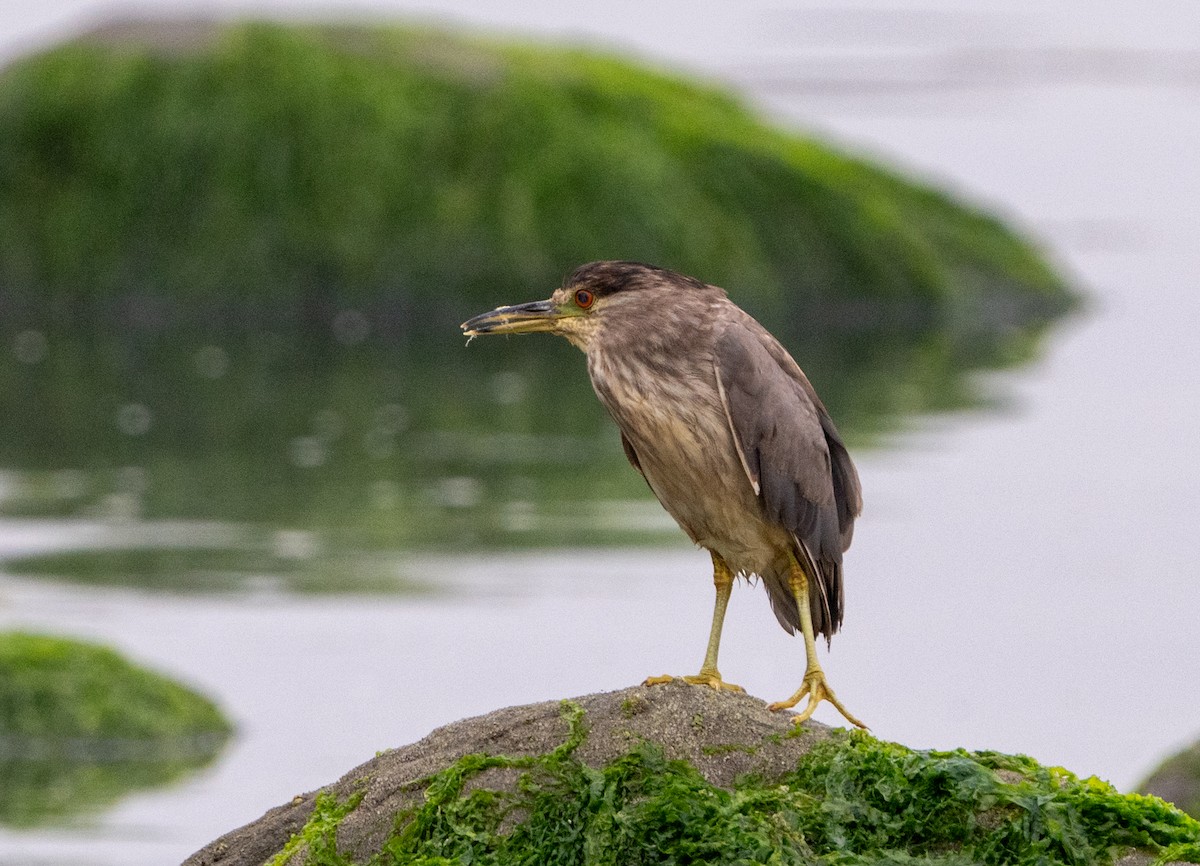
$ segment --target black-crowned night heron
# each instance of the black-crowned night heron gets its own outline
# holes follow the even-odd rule
[[[832,703],[852,724],[863,726],[836,698],[818,661],[814,636],[832,637],[843,617],[842,555],[851,542],[854,521],[862,508],[858,473],[830,417],[802,370],[777,340],[751,316],[732,303],[722,289],[664,269],[633,262],[607,261],[582,265],[546,300],[505,307],[472,318],[461,326],[468,336],[546,332],[559,334],[584,351],[594,390],[618,426],[625,452],[659,500],[690,538],[712,554],[716,598],[711,633],[701,671],[683,680],[719,689],[742,690],[722,680],[717,665],[721,629],[734,576],[761,577],[779,623],[790,633],[802,630],[808,662],[802,685],[788,700],[771,704],[772,709],[792,708],[807,695],[808,701],[796,721],[806,720],[822,700]],[[670,681],[672,677],[650,677],[648,684]]]

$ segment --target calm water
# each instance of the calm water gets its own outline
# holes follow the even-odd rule
[[[687,15],[688,40],[673,32],[683,8],[565,20],[559,7],[487,12],[490,22],[596,35],[736,83],[783,121],[819,129],[987,202],[1032,228],[1091,295],[1090,309],[1055,334],[1042,361],[980,382],[996,408],[926,417],[879,449],[857,452],[868,504],[848,560],[849,614],[826,665],[840,695],[879,735],[915,746],[1016,750],[1130,787],[1163,755],[1200,734],[1200,654],[1193,629],[1200,591],[1195,575],[1196,526],[1200,523],[1199,248],[1200,11],[1181,3],[1150,20],[1129,6],[940,4],[909,12],[850,13],[773,3]],[[207,553],[187,560],[202,592],[179,596],[114,584],[113,572],[137,573],[151,587],[179,560],[114,558],[101,568],[74,567],[74,584],[9,577],[0,580],[0,627],[19,626],[100,639],[215,696],[239,724],[239,737],[215,765],[172,786],[132,793],[110,809],[64,828],[0,832],[0,863],[168,863],[291,796],[329,781],[383,748],[412,741],[439,724],[504,705],[626,686],[650,673],[693,671],[702,653],[710,611],[707,555],[673,544],[669,523],[655,516],[650,535],[668,547],[465,555],[389,553],[383,540],[406,477],[379,478],[365,459],[358,466],[365,496],[354,523],[366,560],[343,567],[369,590],[385,585],[422,591],[368,596],[293,593],[314,588],[304,575],[335,568],[304,521],[288,510],[288,530],[249,530],[242,522],[145,524],[147,476],[136,472],[106,478],[93,515],[0,520],[0,557],[155,544],[249,553],[233,565]],[[803,649],[776,627],[760,589],[740,587],[733,598],[722,653],[722,672],[768,700],[787,695],[798,685]],[[419,412],[397,415],[382,388],[369,414],[297,418],[280,447],[295,467],[347,442],[412,442]],[[453,513],[488,513],[468,466],[444,470],[425,493]],[[609,502],[642,496],[639,479],[623,467],[615,439],[597,436],[607,467],[588,483],[607,485]],[[9,480],[8,495],[71,497],[95,481],[41,467],[37,485]],[[537,504],[509,511],[493,531],[512,534],[555,515]],[[608,513],[618,539],[657,510],[652,503]],[[588,387],[579,362],[570,412],[587,412]],[[346,487],[335,501],[305,503],[314,512],[351,507]],[[485,383],[502,404],[520,379]],[[122,416],[124,437],[145,419],[131,408]],[[493,344],[477,343],[469,351],[503,355]],[[198,370],[220,358],[189,354]],[[454,538],[473,521],[444,527]]]

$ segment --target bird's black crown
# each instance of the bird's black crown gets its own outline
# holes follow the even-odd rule
[[[694,278],[663,268],[635,261],[596,261],[578,267],[565,281],[565,287],[586,288],[601,297],[621,292],[670,284],[683,288],[702,289],[705,285]]]

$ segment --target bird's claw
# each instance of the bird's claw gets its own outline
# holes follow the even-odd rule
[[[809,719],[813,714],[819,703],[826,701],[833,705],[847,721],[864,730],[868,729],[866,725],[847,710],[826,682],[824,672],[818,668],[807,673],[800,688],[788,700],[775,702],[769,705],[768,709],[774,711],[790,709],[807,695],[809,699],[803,710],[794,717],[794,723],[798,725]]]
[[[669,675],[653,676],[646,678],[643,683],[644,687],[668,683],[673,681],[680,680],[691,685],[703,685],[718,691],[726,691],[744,693],[744,689],[741,686],[724,681],[718,672],[707,673],[702,671],[700,674],[677,677]]]

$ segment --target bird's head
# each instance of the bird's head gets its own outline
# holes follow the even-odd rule
[[[460,326],[468,337],[496,334],[547,332],[558,334],[585,351],[605,328],[605,323],[622,319],[650,329],[659,326],[656,313],[671,306],[671,301],[681,296],[710,288],[690,277],[642,263],[621,261],[598,261],[578,267],[548,299],[499,308],[467,320]]]

